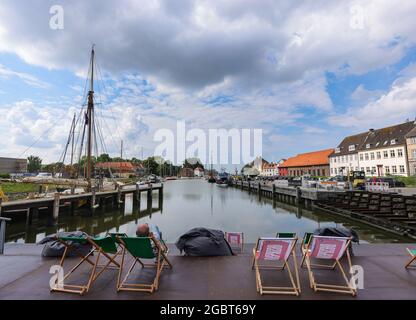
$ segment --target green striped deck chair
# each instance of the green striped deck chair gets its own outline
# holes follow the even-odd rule
[[[85,245],[90,244],[92,249],[86,256],[77,250],[76,252],[81,258],[63,277],[60,281],[59,276],[52,285],[51,283],[51,292],[63,292],[83,295],[84,293],[88,292],[91,286],[99,276],[107,269],[113,268],[118,269],[120,268],[120,264],[115,260],[117,256],[121,254],[122,250],[119,250],[116,243],[113,238],[108,236],[95,238],[89,237],[62,237],[58,236],[56,239],[65,246],[64,253],[60,261],[60,266],[63,271],[64,263],[68,254],[73,248],[73,244],[81,244]],[[82,284],[68,284],[66,283],[69,277],[84,263],[88,263],[90,266],[90,274],[86,283]],[[100,258],[104,258],[107,263],[100,265]]]
[[[123,248],[122,258],[117,283],[117,291],[136,291],[153,293],[156,290],[158,290],[160,276],[165,266],[168,266],[172,270],[172,265],[167,257],[168,251],[167,247],[163,241],[160,242],[153,237],[118,237],[119,240]],[[156,268],[156,274],[152,284],[138,283],[127,283],[129,276],[137,264],[138,262],[142,268]],[[124,265],[127,253],[133,257],[133,261],[122,281]],[[149,258],[154,262],[145,264],[142,260],[148,260]]]
[[[405,268],[407,269],[411,269],[416,268],[416,266],[412,264],[415,262],[416,262],[416,249],[410,249],[408,248],[406,249],[410,256],[411,256],[410,260],[406,263]]]
[[[305,252],[307,249],[310,241],[312,237],[313,233],[309,232],[310,233],[305,233],[301,244],[301,249],[302,257],[301,264],[301,268],[304,266],[305,260],[306,259]]]

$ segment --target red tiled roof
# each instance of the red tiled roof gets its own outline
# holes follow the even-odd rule
[[[327,165],[329,164],[329,160],[328,158],[330,154],[335,150],[333,149],[327,149],[325,150],[324,150],[312,152],[307,153],[299,154],[296,156],[288,159],[279,166],[282,167],[300,167],[304,166],[323,165]]]
[[[111,169],[127,171],[134,171],[135,167],[131,162],[101,162],[103,163],[98,163],[95,165],[97,169],[98,168],[107,169]]]

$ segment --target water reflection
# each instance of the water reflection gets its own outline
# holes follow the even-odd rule
[[[261,198],[256,194],[233,188],[221,188],[201,180],[178,180],[166,182],[164,190],[164,196],[160,202],[156,192],[152,199],[148,198],[146,194],[142,194],[140,205],[133,205],[133,198],[128,196],[122,209],[108,211],[108,208],[101,207],[93,217],[82,214],[73,215],[61,214],[58,227],[45,227],[44,221],[40,220],[36,225],[26,228],[24,222],[15,222],[8,226],[6,236],[8,241],[33,243],[38,241],[46,235],[61,231],[82,230],[92,235],[102,235],[108,232],[124,232],[130,235],[134,235],[137,224],[146,222],[158,226],[162,231],[165,239],[169,242],[175,242],[181,234],[194,227],[204,227],[244,232],[246,241],[252,243],[256,241],[259,236],[273,236],[278,232],[296,232],[301,238],[305,232],[310,232],[319,227],[331,227],[342,226],[355,229],[362,240],[370,242],[408,242],[408,238],[403,238],[354,222],[345,219],[299,207],[286,203],[274,202],[267,198]]]

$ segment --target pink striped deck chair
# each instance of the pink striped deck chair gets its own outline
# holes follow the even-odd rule
[[[297,237],[292,238],[259,238],[255,247],[253,250],[253,265],[256,275],[256,289],[261,295],[266,294],[287,294],[299,296],[301,292],[295,249]],[[265,269],[284,270],[286,266],[292,286],[288,287],[263,286],[261,274],[261,270]],[[291,256],[293,259],[293,264],[295,272],[295,277],[288,262]]]
[[[356,290],[350,282],[342,265],[339,260],[346,254],[349,270],[352,268],[351,259],[348,248],[351,242],[351,238],[343,237],[320,236],[312,235],[309,243],[304,253],[304,260],[307,266],[310,284],[311,288],[315,291],[325,291],[341,293],[348,293],[354,296],[357,294]],[[340,285],[317,283],[312,269],[315,268],[319,268],[335,270],[336,266],[339,268],[346,285]],[[331,261],[331,264],[326,264],[312,263],[312,259],[320,261],[321,260]]]
[[[230,245],[232,249],[238,248],[240,251],[240,253],[243,252],[244,248],[244,234],[241,232],[225,232],[225,237],[227,241]]]

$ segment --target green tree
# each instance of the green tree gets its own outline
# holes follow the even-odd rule
[[[97,162],[101,163],[99,162],[111,162],[112,160],[112,159],[108,154],[104,153],[105,154],[101,154],[99,157],[98,155]]]
[[[154,157],[150,157],[143,161],[143,162],[144,167],[149,170],[147,171],[152,174],[159,174],[160,170],[159,165],[156,161]]]
[[[28,164],[28,171],[31,173],[36,173],[40,171],[42,166],[42,158],[41,160],[38,156],[34,156],[32,155],[27,158]]]

